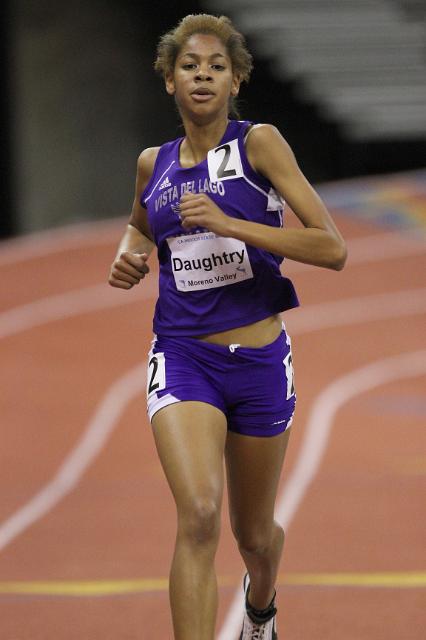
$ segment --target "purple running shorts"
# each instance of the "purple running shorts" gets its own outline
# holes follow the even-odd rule
[[[185,401],[199,401],[212,404],[226,415],[229,431],[245,435],[267,437],[276,435],[286,430],[292,423],[296,399],[294,388],[291,342],[283,326],[283,331],[274,342],[259,348],[249,348],[234,344],[227,346],[214,344],[194,338],[159,336],[154,338],[148,360],[147,385],[147,395],[148,413],[150,421],[157,411],[173,403]]]

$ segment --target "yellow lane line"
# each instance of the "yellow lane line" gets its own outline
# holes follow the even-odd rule
[[[306,573],[296,574],[290,574],[279,576],[278,584],[283,585],[326,586],[374,587],[397,588],[413,588],[426,587],[426,571],[413,571],[411,572],[384,572],[362,573],[330,573],[310,574]]]
[[[0,594],[31,595],[50,595],[73,596],[81,597],[84,596],[91,596],[114,595],[145,592],[162,592],[167,591],[169,581],[165,578],[158,579],[111,580],[75,581],[27,581],[0,582]]]
[[[14,581],[0,582],[0,594],[19,595],[38,595],[83,597],[142,593],[167,592],[168,582],[167,578],[151,579],[113,580],[69,581]],[[412,571],[407,572],[349,573],[292,573],[279,576],[278,581],[279,586],[314,586],[397,588],[426,588],[426,571]],[[234,586],[238,583],[234,576],[222,576],[218,578],[219,586]]]

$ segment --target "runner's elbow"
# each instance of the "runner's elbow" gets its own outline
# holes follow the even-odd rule
[[[339,240],[335,242],[333,249],[330,253],[330,259],[329,268],[337,271],[341,271],[344,267],[347,259],[347,249],[346,244],[343,240]]]

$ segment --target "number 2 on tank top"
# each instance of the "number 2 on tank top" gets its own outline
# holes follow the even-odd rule
[[[238,143],[238,139],[234,139],[213,149],[208,152],[207,157],[209,176],[210,182],[216,182],[239,178],[244,175]]]
[[[215,154],[224,149],[225,154],[221,164],[218,169],[217,174],[219,180],[225,177],[231,177],[236,175],[236,169],[226,169],[228,164],[231,152],[230,145],[226,144],[222,146],[215,149]]]
[[[286,400],[290,399],[295,393],[294,380],[294,371],[293,366],[292,355],[290,351],[283,361],[285,367],[287,384],[287,391]]]

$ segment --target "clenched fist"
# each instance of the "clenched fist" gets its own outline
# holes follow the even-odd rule
[[[199,193],[185,192],[181,198],[180,203],[180,213],[183,229],[190,229],[198,226],[203,227],[217,234],[225,237],[229,235],[229,227],[231,219],[215,204],[213,200],[204,193]]]
[[[148,253],[143,253],[139,254],[126,251],[118,254],[112,265],[108,281],[111,286],[124,289],[130,289],[135,285],[149,273],[149,267],[146,262],[148,258]]]

